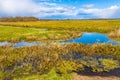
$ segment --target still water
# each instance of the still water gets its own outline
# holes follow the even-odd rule
[[[107,35],[98,33],[88,33],[87,32],[83,33],[83,35],[81,37],[72,39],[70,40],[66,40],[62,42],[71,43],[75,43],[88,44],[93,44],[97,43],[102,44],[103,43],[108,44],[119,45],[120,43],[120,42],[111,40],[110,39]]]
[[[39,42],[28,42],[22,41],[18,43],[16,43],[15,42],[14,47],[18,47],[29,46],[39,45],[41,43]]]
[[[111,40],[107,35],[98,33],[90,33],[87,32],[83,33],[83,35],[81,37],[72,39],[70,40],[65,40],[61,42],[66,43],[74,43],[87,44],[93,44],[97,43],[102,44],[109,44],[116,45],[120,45],[120,42],[118,41]],[[0,46],[8,45],[12,45],[11,44],[16,48],[26,46],[30,46],[39,45],[42,43],[38,42],[29,42],[21,41],[17,43],[12,43],[5,41],[7,42],[0,42]]]
[[[12,45],[16,48],[20,47],[29,46],[40,45],[40,42],[29,42],[21,41],[17,43],[4,42],[0,42],[0,46],[11,45]]]

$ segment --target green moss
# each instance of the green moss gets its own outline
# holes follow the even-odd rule
[[[113,70],[116,68],[120,68],[119,63],[117,60],[107,59],[100,59],[100,61],[104,68],[104,71],[108,71]]]
[[[72,80],[71,76],[69,75],[71,74],[65,74],[61,75],[56,73],[55,69],[52,69],[48,74],[40,75],[33,75],[21,78],[17,78],[13,80]]]
[[[83,65],[78,63],[77,61],[73,61],[67,60],[69,61],[63,60],[60,65],[57,69],[59,69],[57,71],[61,73],[66,73],[76,71],[77,73],[78,70],[82,70],[83,69]]]
[[[2,80],[4,75],[4,74],[1,70],[0,72],[0,80]]]

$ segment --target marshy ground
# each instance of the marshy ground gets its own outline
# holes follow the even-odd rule
[[[105,34],[111,38],[113,40],[120,41],[120,20],[61,20],[57,21],[44,21],[22,22],[0,22],[0,42],[6,41],[11,42],[18,42],[22,40],[30,42],[33,41],[38,41],[47,43],[36,46],[24,47],[15,48],[13,45],[4,46],[0,46],[0,79],[3,80],[73,80],[97,80],[95,79],[102,80],[119,80],[120,78],[120,70],[119,72],[120,64],[120,46],[118,45],[102,44],[93,44],[89,45],[85,44],[72,43],[64,44],[58,43],[58,41],[65,40],[67,40],[75,38],[82,36],[83,31],[84,32],[95,32]],[[115,70],[116,72],[113,71]],[[87,73],[85,72],[88,71]]]

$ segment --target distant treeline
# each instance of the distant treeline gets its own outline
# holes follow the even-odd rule
[[[0,17],[0,22],[13,22],[26,21],[38,21],[39,19],[35,17],[2,17],[1,19]]]

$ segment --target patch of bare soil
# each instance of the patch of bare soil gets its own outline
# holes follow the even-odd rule
[[[72,76],[73,80],[120,80],[120,69],[118,69],[108,72],[99,73],[87,72],[79,72],[77,75],[76,73],[72,74]]]

